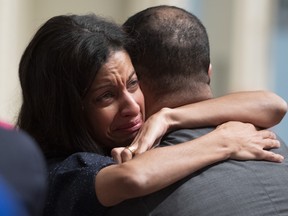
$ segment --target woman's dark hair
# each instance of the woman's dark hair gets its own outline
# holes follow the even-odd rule
[[[127,39],[124,33],[119,26],[112,22],[103,19],[93,14],[80,16],[76,15],[58,16],[52,18],[45,23],[37,32],[26,49],[21,59],[19,67],[19,76],[23,97],[23,101],[18,120],[18,126],[34,137],[39,144],[46,156],[58,154],[63,155],[69,154],[80,151],[98,152],[99,148],[90,136],[84,120],[82,103],[83,99],[101,66],[106,62],[111,52],[118,50],[123,50]]]

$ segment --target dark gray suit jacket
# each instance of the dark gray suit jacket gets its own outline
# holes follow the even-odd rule
[[[286,160],[282,163],[277,163],[261,161],[241,161],[229,160],[211,165],[162,190],[147,196],[127,201],[120,204],[110,209],[107,215],[128,216],[157,216],[193,216],[277,216],[288,216],[288,148],[283,142],[280,148],[272,151],[282,154]],[[213,129],[188,129],[176,131],[169,134],[163,138],[161,145],[167,145],[174,144],[190,140],[209,132]]]

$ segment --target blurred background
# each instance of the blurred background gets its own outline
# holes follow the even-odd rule
[[[19,0],[0,0],[0,119],[14,124],[17,118],[19,108],[21,104],[21,98],[18,77],[18,64],[23,51],[39,26],[52,16],[71,13],[84,14],[91,12],[111,18],[121,25],[130,15],[151,6],[165,4],[181,7],[195,14],[200,18],[207,29],[211,45],[211,57],[213,69],[212,87],[216,97],[230,92],[248,90],[258,90],[262,89],[272,91],[288,101],[288,0],[179,0],[104,0]],[[279,126],[272,128],[288,144],[288,113]]]

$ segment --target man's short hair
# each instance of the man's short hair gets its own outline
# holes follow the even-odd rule
[[[191,90],[198,86],[198,83],[210,84],[210,80],[208,75],[208,71],[210,62],[209,43],[208,36],[205,28],[199,19],[192,14],[180,8],[172,6],[155,6],[142,11],[130,17],[123,25],[124,28],[130,37],[134,39],[134,43],[130,44],[127,48],[132,60],[134,66],[140,80],[146,84],[154,92],[159,95],[177,91],[186,87]]]

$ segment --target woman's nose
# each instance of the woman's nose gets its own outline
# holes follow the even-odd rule
[[[121,104],[121,115],[124,116],[137,116],[139,114],[140,110],[140,106],[134,97],[134,95],[128,92],[124,92]]]

